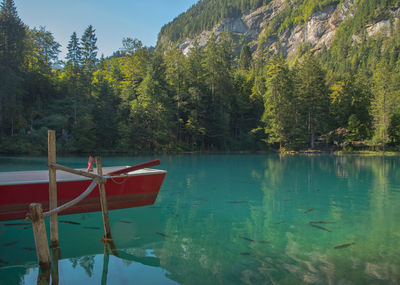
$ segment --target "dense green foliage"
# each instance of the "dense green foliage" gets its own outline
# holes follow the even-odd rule
[[[58,62],[59,45],[51,33],[43,28],[31,29],[23,24],[16,11],[13,0],[2,0],[0,15],[0,153],[27,153],[44,152],[46,148],[47,129],[56,129],[58,149],[67,152],[119,152],[221,150],[264,150],[269,148],[300,149],[326,146],[353,147],[363,145],[397,147],[400,142],[400,38],[399,25],[392,25],[391,37],[383,33],[367,36],[366,28],[371,22],[387,18],[389,10],[400,5],[396,0],[381,1],[363,0],[357,1],[354,17],[342,23],[330,48],[324,50],[317,56],[305,50],[289,65],[286,60],[263,50],[261,44],[252,55],[248,46],[243,47],[239,58],[233,58],[234,42],[229,34],[211,35],[207,46],[203,49],[196,44],[187,57],[178,49],[164,50],[147,48],[137,39],[123,38],[122,48],[110,58],[98,58],[95,28],[89,25],[81,37],[72,32],[65,62]],[[281,12],[283,16],[270,24],[275,33],[309,17],[314,12],[330,4],[340,5],[339,1],[290,1],[298,8]],[[195,5],[189,12],[202,8],[205,12],[213,9],[221,12],[214,20],[258,7],[266,1],[231,1],[232,11],[226,12],[223,8],[227,1],[205,0]],[[204,29],[201,25],[184,25],[190,29]],[[188,35],[178,30],[179,38]]]
[[[322,60],[326,68],[338,73],[357,73],[360,71],[373,71],[380,60],[386,60],[390,70],[395,67],[399,59],[399,52],[400,38],[398,37],[400,30],[400,23],[394,23],[393,18],[392,11],[398,9],[400,5],[400,1],[396,0],[379,1],[373,0],[356,1],[354,12],[354,17],[351,17],[340,25],[334,40],[330,48],[323,55]],[[389,19],[392,23],[390,33],[393,37],[385,37],[382,33],[372,37],[368,35],[367,27],[383,19]]]

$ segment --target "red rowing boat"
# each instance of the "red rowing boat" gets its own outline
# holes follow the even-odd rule
[[[104,178],[107,179],[105,184],[108,208],[109,210],[116,209],[150,205],[154,203],[157,196],[167,171],[162,170],[143,168],[159,164],[159,160],[150,162],[130,167],[126,166],[106,167],[103,168]],[[49,170],[37,171],[0,172],[0,221],[25,218],[28,211],[28,207],[30,203],[41,203],[45,212],[49,207]],[[88,188],[92,181],[91,179],[70,173],[57,170],[57,195],[58,205],[64,204],[76,198],[84,191]],[[98,189],[94,189],[84,200],[60,213],[61,214],[67,214],[87,212],[101,211]]]

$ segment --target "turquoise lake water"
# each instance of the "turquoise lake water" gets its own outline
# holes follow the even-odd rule
[[[100,241],[103,234],[101,213],[94,213],[59,216],[59,229],[61,258],[59,262],[59,284],[327,284],[400,284],[400,156],[383,157],[316,155],[281,156],[273,154],[254,155],[189,155],[161,156],[160,168],[168,171],[155,204],[150,206],[110,211],[111,230],[119,256],[105,254],[104,244]],[[0,222],[0,284],[36,284],[39,274],[31,226],[23,220]],[[45,169],[46,158],[18,157],[0,157],[0,171]],[[157,157],[103,157],[103,166],[137,164]],[[87,158],[61,157],[58,162],[67,166],[83,168],[87,166]]]

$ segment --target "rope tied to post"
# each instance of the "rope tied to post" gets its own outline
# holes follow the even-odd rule
[[[93,190],[97,184],[101,181],[100,178],[95,178],[86,190],[79,195],[79,196],[72,200],[56,208],[46,212],[43,212],[43,218],[46,217],[56,214],[73,206],[81,201],[89,195]],[[28,212],[26,216],[25,220],[28,221],[32,219],[30,212]]]

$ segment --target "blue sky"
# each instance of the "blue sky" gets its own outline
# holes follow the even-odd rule
[[[52,32],[57,42],[62,45],[60,59],[64,59],[66,52],[66,47],[70,38],[71,34],[75,31],[80,38],[87,26],[91,24],[96,29],[97,43],[99,50],[98,54],[108,56],[118,49],[122,46],[122,38],[127,37],[136,38],[142,41],[145,46],[155,46],[158,34],[162,26],[173,20],[176,16],[185,11],[199,0],[82,0],[14,0],[19,15],[23,22],[31,28],[35,27],[44,26],[48,31]]]

